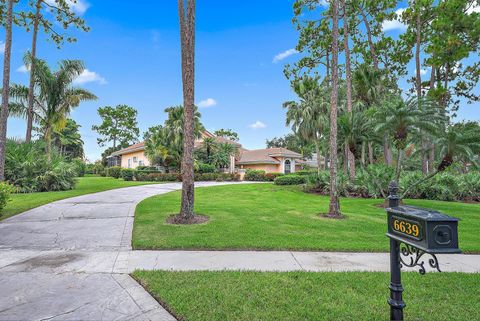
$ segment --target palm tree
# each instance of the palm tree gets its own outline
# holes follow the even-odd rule
[[[317,156],[317,168],[319,172],[321,168],[321,159],[320,144],[321,138],[326,136],[326,132],[328,124],[328,100],[328,92],[323,84],[319,84],[319,78],[304,77],[303,79],[294,81],[292,87],[300,99],[300,102],[290,101],[284,103],[283,107],[287,109],[286,120],[286,125],[291,126],[294,133],[304,140],[314,143]]]
[[[0,181],[4,180],[6,145],[7,125],[9,101],[10,77],[11,54],[12,36],[13,7],[16,0],[8,0],[6,16],[1,18],[5,19],[2,23],[5,27],[5,46],[4,55],[3,76],[2,99],[0,114]]]
[[[480,135],[480,130],[476,127],[463,127],[458,124],[448,126],[436,139],[434,143],[437,150],[439,150],[441,161],[437,167],[436,170],[410,186],[402,193],[402,198],[408,194],[409,190],[422,183],[432,178],[439,173],[444,171],[457,160],[464,160],[473,164],[478,167],[480,165],[478,159],[478,153],[480,150],[480,142],[478,138]]]
[[[38,59],[35,60],[36,70],[33,76],[35,80],[35,87],[37,91],[34,96],[35,103],[33,119],[39,124],[42,135],[46,143],[46,152],[48,157],[51,157],[52,139],[53,132],[58,132],[66,126],[68,117],[71,111],[78,106],[82,101],[91,100],[96,100],[97,98],[94,94],[84,89],[72,86],[72,82],[84,71],[84,66],[82,62],[77,60],[64,60],[59,62],[59,68],[56,72],[50,69],[45,61]],[[13,91],[11,96],[18,102],[28,100],[28,88],[27,91],[27,97],[24,96],[26,90],[19,87],[18,90]]]
[[[207,160],[210,161],[210,157],[212,156],[212,152],[217,146],[215,139],[212,137],[208,137],[204,138],[202,143],[203,147],[204,148],[205,148]]]
[[[385,91],[385,78],[383,72],[377,68],[373,68],[365,64],[362,64],[354,71],[352,80],[355,98],[358,108],[363,110],[373,108],[376,106],[380,105],[383,96]],[[386,164],[391,166],[391,152],[388,143],[387,135],[384,135],[383,140],[383,150]],[[369,155],[373,156],[373,146],[371,141],[367,142],[369,151],[368,150]]]
[[[402,156],[411,135],[416,133],[418,135],[423,132],[434,135],[437,131],[445,125],[445,117],[440,113],[433,100],[423,97],[413,97],[405,101],[400,97],[393,97],[382,107],[377,110],[377,118],[380,122],[376,127],[377,132],[387,133],[391,136],[398,153],[397,163],[395,177],[397,184],[400,179]]]
[[[230,157],[235,154],[237,149],[235,145],[228,143],[221,143],[216,146],[216,148],[215,152],[212,156],[212,163],[218,168],[227,168],[230,164]]]
[[[57,147],[60,153],[70,159],[77,158],[83,158],[84,154],[83,146],[84,144],[79,131],[80,126],[72,119],[67,119],[67,123],[63,129],[57,132],[53,132],[52,139],[53,144]]]

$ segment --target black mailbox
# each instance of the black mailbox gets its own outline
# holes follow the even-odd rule
[[[458,244],[458,219],[453,217],[448,216],[437,211],[408,206],[397,206],[386,209],[388,217],[388,231],[387,236],[394,239],[416,247],[428,253],[438,254],[439,253],[461,253]]]

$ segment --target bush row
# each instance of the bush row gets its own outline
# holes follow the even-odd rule
[[[438,174],[431,179],[417,185],[409,190],[405,197],[415,199],[425,199],[449,201],[465,201],[480,202],[480,172],[472,172],[465,174],[445,172]],[[358,196],[368,198],[381,198],[388,195],[388,185],[392,179],[393,175],[393,169],[384,165],[369,165],[366,169],[357,171],[355,181],[351,182],[343,172],[339,172],[337,182],[338,192],[340,196]],[[315,173],[307,176],[305,187],[306,191],[324,194],[329,194],[329,189],[330,175],[328,171],[321,171],[320,174]],[[413,171],[409,172],[404,172],[400,180],[400,193],[406,190],[420,180],[423,176],[420,171]]]
[[[290,174],[281,176],[275,178],[274,183],[276,185],[297,185],[304,184],[306,181],[306,176],[302,175],[294,174]]]
[[[106,173],[109,177],[118,178],[122,178],[127,181],[133,181],[131,180],[142,181],[169,182],[178,182],[182,181],[180,173],[163,173],[158,171],[146,170],[127,169],[118,167],[110,167],[106,169]],[[239,181],[239,175],[227,173],[195,173],[194,176],[195,181]]]
[[[267,173],[263,170],[247,170],[245,176],[244,175],[244,180],[249,181],[273,181],[278,177],[283,175],[285,174],[279,173]]]

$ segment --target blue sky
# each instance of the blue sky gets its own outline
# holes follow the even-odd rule
[[[241,142],[247,148],[261,148],[265,146],[265,139],[285,134],[290,130],[285,127],[285,114],[281,103],[295,98],[283,73],[284,63],[294,61],[299,57],[291,49],[295,47],[298,35],[291,22],[293,0],[221,0],[197,0],[196,77],[196,102],[201,107],[202,121],[207,129],[231,128],[239,133]],[[74,32],[78,39],[77,43],[67,44],[60,50],[40,36],[38,55],[54,66],[57,61],[63,59],[82,59],[88,70],[80,80],[81,85],[95,93],[99,97],[99,101],[83,103],[73,112],[72,117],[80,124],[87,157],[91,161],[98,159],[103,149],[96,144],[96,134],[91,131],[91,126],[100,122],[96,111],[99,106],[127,104],[138,109],[138,123],[142,132],[151,126],[162,123],[165,119],[164,109],[169,106],[182,104],[182,96],[177,1],[80,0],[74,9],[81,13],[91,28],[89,33]],[[30,48],[31,36],[19,29],[14,29],[12,56],[12,82],[27,84],[28,74],[21,70],[23,53]],[[14,119],[9,121],[8,137],[24,137],[25,121]],[[480,120],[479,110],[480,104],[461,107],[459,118]],[[397,35],[402,26],[394,22],[388,32]],[[411,65],[411,75],[415,68]]]

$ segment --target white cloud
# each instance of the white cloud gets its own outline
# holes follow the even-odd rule
[[[24,73],[28,73],[30,71],[30,67],[29,69],[26,65],[22,65],[16,69],[17,72]]]
[[[258,120],[257,121],[249,125],[250,128],[255,129],[259,129],[264,128],[267,126],[264,123]]]
[[[469,15],[473,13],[480,13],[480,5],[478,5],[474,3],[474,4],[471,5],[466,12]]]
[[[105,79],[95,72],[85,69],[80,76],[75,79],[74,82],[76,84],[82,84],[90,82],[96,82],[102,85],[108,83]]]
[[[298,53],[298,51],[297,50],[292,48],[285,51],[274,56],[273,61],[273,63],[277,63],[286,58],[290,56]]]
[[[3,54],[5,51],[5,43],[2,41],[0,41],[0,54]]]
[[[329,4],[328,0],[320,0],[319,2],[320,6],[325,7],[329,6]]]
[[[405,24],[400,21],[400,18],[402,14],[405,10],[407,8],[400,8],[395,11],[396,17],[395,19],[391,20],[384,21],[382,24],[382,30],[384,31],[395,30],[404,31],[408,28]]]
[[[427,69],[420,69],[420,75],[426,75],[428,71]]]
[[[217,105],[217,101],[215,99],[211,98],[207,98],[207,99],[201,101],[196,105],[201,108],[206,108],[211,107]]]
[[[91,5],[84,0],[66,0],[66,2],[69,6],[72,11],[80,15],[84,14],[90,6]],[[52,6],[57,6],[56,1],[54,0],[45,0],[46,3]]]

